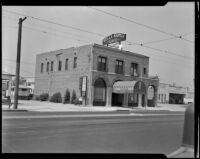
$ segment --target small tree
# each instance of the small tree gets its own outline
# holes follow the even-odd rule
[[[76,93],[73,89],[71,101],[71,104],[75,104],[76,98],[77,100]]]
[[[63,102],[62,101],[61,93],[59,92],[54,94],[53,94],[51,98],[50,97],[50,102],[59,103]]]
[[[67,89],[65,93],[64,99],[63,103],[66,104],[66,103],[70,103],[70,91]]]
[[[48,93],[44,93],[42,94],[41,94],[39,98],[40,98],[40,101],[47,101],[49,97],[49,94]]]

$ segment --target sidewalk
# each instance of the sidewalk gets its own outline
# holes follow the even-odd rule
[[[156,107],[142,107],[140,108],[136,107],[132,108],[118,107],[111,106],[113,107],[97,106],[87,106],[68,104],[57,103],[47,102],[48,101],[43,102],[31,100],[19,100],[18,103],[18,107],[17,111],[34,111],[45,112],[49,112],[53,111],[56,112],[60,111],[61,112],[80,111],[123,111],[166,111],[179,111],[184,112],[186,107],[186,105],[164,104],[158,104],[158,106]],[[2,104],[2,110],[12,111],[13,109],[13,103],[10,109],[8,109],[8,105],[6,104]]]

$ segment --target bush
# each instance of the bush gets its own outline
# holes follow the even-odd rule
[[[61,93],[59,92],[54,94],[53,94],[51,98],[50,97],[50,102],[59,103],[63,102],[62,101]]]
[[[77,98],[75,99],[73,104],[77,105],[81,105],[82,104],[81,100],[80,102]]]
[[[67,89],[65,93],[64,99],[63,103],[66,104],[66,103],[70,103],[70,93],[68,89]]]
[[[40,98],[40,101],[47,101],[49,97],[49,94],[48,93],[44,93],[42,94],[41,94],[39,98]]]
[[[73,89],[71,101],[71,104],[75,104],[76,98],[77,100],[76,93]]]
[[[40,96],[38,95],[34,95],[33,98],[33,100],[39,101],[40,100]]]

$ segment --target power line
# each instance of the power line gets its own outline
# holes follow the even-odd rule
[[[166,53],[177,56],[186,58],[187,59],[191,57],[188,57],[177,54],[174,53],[166,50],[163,50],[151,47],[141,44],[133,42],[128,42],[127,40],[129,46],[130,45],[136,45],[141,46],[154,50]],[[60,25],[64,27],[68,27],[67,25],[65,26],[65,25],[53,22],[39,18],[34,18],[36,17],[29,16],[19,13],[11,11],[4,10],[4,11],[15,14],[22,15],[38,20],[45,22],[50,23],[57,25]],[[91,34],[95,34],[99,36],[106,36],[98,33],[94,33],[94,32]],[[83,31],[83,32],[87,31],[85,32],[90,32],[82,29],[78,29],[79,30]],[[73,27],[73,29],[78,30],[76,29],[78,28]],[[41,32],[46,33],[45,31],[41,31]]]
[[[3,58],[3,60],[10,61],[11,62],[15,62],[16,64],[16,60],[9,59]],[[22,61],[20,62],[22,63],[32,65],[36,65],[34,63],[30,63]]]
[[[27,24],[32,24],[40,28],[41,30],[41,28],[44,29],[44,28],[48,29],[52,31],[55,31],[67,34],[69,35],[70,34],[74,36],[77,36],[81,38],[86,38],[91,40],[95,40],[88,37],[81,36],[77,34],[75,34],[61,30],[53,28],[53,29],[46,26],[41,25],[30,22],[26,22],[26,24],[29,23]],[[8,17],[5,18],[12,20],[17,21],[17,19]]]
[[[24,28],[32,30],[41,32],[45,34],[50,34],[62,37],[67,37],[67,36],[63,36],[53,33],[51,33],[47,31],[37,29],[25,26],[24,27]],[[90,43],[90,42],[83,40],[72,38],[70,37],[72,39],[67,39],[70,40],[75,40],[80,42],[89,43]],[[68,38],[69,38],[69,37],[68,37]]]
[[[40,18],[27,15],[12,11],[4,10],[3,11],[19,15],[26,16],[33,19],[44,22],[60,26],[68,28],[73,29],[84,32],[95,35],[103,37],[106,36],[98,33],[97,33],[82,29],[72,26],[71,26],[64,24],[57,23],[49,20],[47,20]]]
[[[193,42],[189,40],[184,38],[181,36],[180,36],[167,32],[154,27],[152,27],[148,25],[143,24],[130,19],[119,16],[105,11],[92,7],[88,7],[88,8],[92,8],[92,9],[103,13],[114,17],[119,18],[126,21],[139,25],[152,30],[163,33],[164,34],[166,34],[174,37],[177,38],[190,42],[194,43]]]

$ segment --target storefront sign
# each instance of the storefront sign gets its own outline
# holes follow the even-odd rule
[[[112,34],[108,36],[103,39],[103,45],[107,45],[113,43],[124,41],[126,40],[126,34],[120,33],[115,33],[117,34]]]
[[[87,81],[87,77],[85,75],[82,80],[82,92],[86,92]]]

